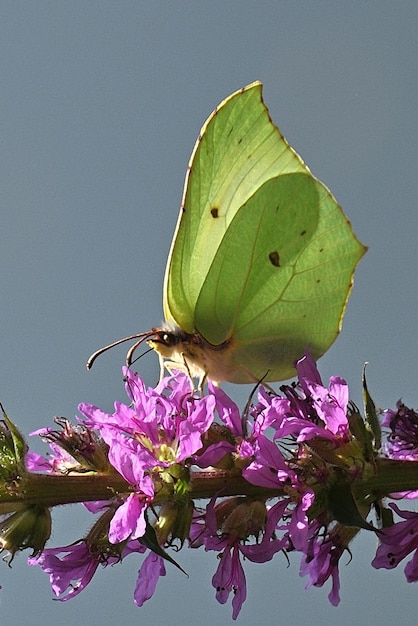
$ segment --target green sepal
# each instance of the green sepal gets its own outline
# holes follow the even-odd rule
[[[377,522],[379,528],[387,528],[391,527],[394,523],[393,510],[384,505],[382,498],[373,502],[373,506],[375,510]]]
[[[329,508],[335,520],[346,526],[351,526],[374,531],[376,529],[364,519],[359,510],[356,502],[353,496],[350,483],[346,481],[338,481],[331,486],[328,492],[328,500]]]
[[[374,439],[370,429],[366,424],[363,417],[358,410],[357,407],[351,406],[347,416],[348,419],[350,432],[357,442],[360,444],[363,455],[365,461],[373,463],[376,453],[374,446]]]
[[[25,473],[25,455],[28,448],[23,436],[15,425],[8,417],[3,407],[0,402],[0,408],[3,414],[4,422],[4,426],[0,428],[0,473],[2,480],[7,480],[11,477]]]
[[[365,414],[366,426],[372,434],[375,452],[381,449],[381,429],[375,405],[369,393],[366,382],[366,377],[365,372],[367,363],[363,368],[363,374],[362,379],[363,387],[364,409]]]
[[[187,572],[160,546],[158,542],[157,537],[155,530],[148,520],[146,520],[146,530],[143,536],[138,539],[140,543],[149,549],[154,553],[167,561],[171,563],[181,571],[187,576],[188,576]]]

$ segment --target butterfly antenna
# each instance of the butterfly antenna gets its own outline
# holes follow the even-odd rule
[[[128,351],[126,355],[126,364],[129,368],[137,359],[133,360],[133,356],[138,347],[142,344],[144,340],[150,336],[154,335],[156,333],[152,332],[154,333],[147,333],[138,340]],[[147,351],[139,356],[138,359],[148,353],[153,351],[153,348],[149,348]],[[131,337],[134,338],[136,337]]]
[[[155,335],[155,329],[144,333],[140,333],[129,336],[116,341],[106,346],[101,348],[92,354],[87,361],[86,367],[89,371],[97,358],[102,354],[108,350],[113,348],[127,341],[140,338],[128,352],[126,358],[127,365],[130,366],[131,365],[132,355],[141,343],[149,337]]]
[[[141,358],[147,354],[154,351],[154,349],[150,347],[146,351],[142,353],[137,357],[129,363],[129,367],[130,366],[134,364]],[[126,361],[128,365],[128,355],[129,354],[135,350],[130,349],[128,354],[126,355]],[[134,347],[135,349],[139,346],[141,342],[137,342]]]

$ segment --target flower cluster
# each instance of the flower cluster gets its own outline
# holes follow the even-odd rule
[[[180,372],[163,379],[155,389],[146,387],[139,376],[126,367],[123,374],[130,404],[116,403],[112,415],[88,403],[78,406],[82,416],[75,425],[59,417],[56,426],[35,432],[50,444],[50,455],[46,458],[28,451],[22,437],[6,415],[0,435],[0,543],[13,556],[19,549],[32,548],[29,565],[38,565],[49,574],[53,593],[64,602],[82,592],[97,570],[136,554],[143,558],[133,597],[139,607],[152,596],[167,564],[181,568],[171,555],[171,548],[203,548],[218,555],[212,582],[218,602],[224,604],[232,595],[232,617],[236,620],[246,596],[245,560],[261,563],[272,560],[279,553],[300,552],[301,574],[308,577],[307,587],[332,583],[328,598],[333,605],[339,604],[339,561],[360,529],[376,533],[380,543],[372,566],[392,568],[413,552],[405,571],[408,582],[418,580],[418,515],[387,504],[388,497],[417,497],[418,414],[402,405],[386,413],[383,424],[390,431],[383,447],[375,409],[364,382],[365,419],[350,402],[347,383],[335,376],[325,388],[314,363],[307,355],[297,363],[298,384],[281,386],[280,394],[259,386],[256,401],[242,413],[222,389],[209,383],[207,396],[192,391],[189,378]],[[80,501],[97,518],[87,535],[66,546],[45,548],[51,532],[50,507]],[[403,520],[394,524],[393,511]]]

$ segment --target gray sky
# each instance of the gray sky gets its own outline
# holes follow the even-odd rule
[[[162,320],[162,279],[178,211],[187,162],[202,123],[221,99],[257,78],[264,83],[264,96],[274,121],[315,174],[331,189],[369,251],[359,266],[341,337],[319,364],[324,380],[336,373],[348,379],[355,402],[361,402],[361,367],[369,360],[368,382],[377,406],[393,406],[399,397],[417,407],[417,189],[416,174],[418,143],[417,107],[418,5],[415,1],[345,2],[228,1],[190,2],[65,2],[0,2],[0,143],[1,268],[0,397],[9,414],[25,432],[50,424],[54,415],[73,417],[80,400],[111,410],[114,399],[125,399],[120,370],[126,347],[104,355],[89,374],[84,367],[87,356],[101,345],[133,332],[147,330]],[[212,554],[184,551],[178,556],[190,579],[171,567],[152,600],[140,610],[131,601],[140,560],[103,570],[84,593],[69,604],[53,603],[46,575],[25,565],[25,553],[0,574],[2,619],[16,624],[16,606],[20,623],[69,625],[87,618],[91,626],[123,621],[131,623],[198,623],[202,626],[230,622],[231,607],[217,605],[210,581],[217,564]],[[272,563],[256,566],[246,564],[248,595],[238,624],[305,624],[307,611],[310,623],[349,625],[367,623],[392,624],[395,619],[406,626],[416,623],[417,589],[405,583],[403,573],[372,570],[375,539],[366,535],[353,544],[353,562],[341,567],[342,601],[337,609],[328,604],[329,587],[304,591],[306,580],[299,577],[296,558],[289,567],[279,554]],[[57,511],[52,546],[73,541],[88,528],[89,517],[73,509]],[[149,354],[139,365],[147,384],[154,383],[158,374],[157,358]],[[243,406],[248,389],[237,392]]]

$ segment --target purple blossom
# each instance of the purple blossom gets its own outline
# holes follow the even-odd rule
[[[348,387],[345,381],[339,377],[331,377],[328,389],[320,385],[310,382],[305,379],[305,383],[313,402],[313,406],[318,416],[322,421],[324,425],[324,430],[328,431],[334,435],[345,436],[348,430],[347,408],[349,399],[348,392]],[[327,436],[327,433],[322,431],[316,433],[321,436]]]
[[[144,536],[146,528],[145,512],[149,502],[152,498],[154,491],[152,480],[146,476],[142,484],[142,493],[134,493],[128,496],[124,503],[117,509],[110,523],[109,532],[109,541],[112,543],[119,543],[129,538],[134,539]],[[145,480],[148,484],[148,494],[149,498],[144,498],[143,493],[147,494]]]
[[[115,564],[132,553],[144,553],[147,549],[137,541],[131,541],[113,555],[107,551],[102,552],[96,547],[90,545],[84,540],[68,546],[45,549],[39,557],[30,557],[27,563],[31,566],[39,565],[49,576],[52,590],[59,601],[66,601],[72,599],[84,590],[91,581],[99,566],[104,567]],[[144,584],[148,589],[151,582],[147,582],[139,575],[135,592],[135,599],[142,594],[145,598],[146,592],[140,590]],[[158,580],[153,572],[152,558],[145,568],[150,580]],[[157,572],[161,571],[161,567],[158,563]],[[145,558],[143,567],[147,560]]]
[[[408,408],[401,401],[397,401],[397,411],[389,410],[385,411],[382,426],[390,428],[390,432],[388,437],[388,441],[385,447],[386,452],[390,458],[410,460],[414,461],[418,460],[418,412]]]
[[[218,552],[220,557],[217,569],[212,579],[212,584],[216,590],[216,598],[219,603],[224,604],[226,603],[231,592],[234,594],[232,604],[233,610],[232,619],[236,619],[246,598],[246,581],[245,574],[240,559],[240,541],[229,536],[219,537],[217,533],[217,525],[214,510],[215,498],[206,508],[206,528],[204,532],[203,539],[206,550],[214,550]]]
[[[291,515],[289,521],[288,527],[289,531],[289,536],[295,549],[299,551],[306,552],[307,549],[308,537],[311,525],[307,513],[314,503],[315,495],[313,491],[305,488],[304,494],[301,492],[299,498],[295,504]]]
[[[380,531],[379,536],[380,544],[377,550],[375,557],[371,565],[377,569],[381,568],[392,569],[396,567],[405,558],[410,554],[413,553],[412,557],[406,566],[404,571],[408,582],[416,582],[418,579],[418,514],[410,511],[403,511],[398,508],[396,504],[392,503],[389,506],[404,520]]]
[[[232,608],[233,607],[232,619],[236,620],[247,595],[245,574],[241,564],[239,549],[237,545],[232,545],[225,548],[221,554],[217,570],[212,579],[212,584],[216,590],[216,598],[220,604],[225,604],[230,594],[233,590]]]
[[[25,456],[25,465],[27,470],[33,472],[54,472],[54,467],[50,460],[39,454],[29,450]]]
[[[27,471],[38,472],[45,472],[57,474],[65,474],[78,466],[73,457],[65,450],[57,444],[49,441],[49,445],[52,453],[49,459],[48,458],[29,450],[25,456],[25,463]],[[41,434],[42,438],[49,429],[42,429],[42,431],[37,431],[31,434],[37,435]]]
[[[216,599],[222,604],[226,603],[231,592],[233,593],[232,606],[233,610],[232,619],[236,619],[246,598],[246,580],[244,571],[241,561],[241,555],[254,562],[262,563],[271,560],[277,552],[290,546],[286,532],[281,539],[276,538],[278,523],[284,513],[288,502],[283,500],[266,509],[260,502],[256,503],[242,499],[226,499],[217,505],[214,497],[207,506],[205,516],[197,519],[191,531],[193,547],[204,544],[206,550],[218,552],[220,557],[217,569],[212,579],[212,584],[216,590]],[[248,542],[251,536],[255,538],[255,542]]]
[[[260,434],[257,440],[257,444],[255,448],[254,459],[243,471],[243,476],[251,483],[260,486],[271,488],[279,488],[288,481],[292,481],[295,477],[295,473],[290,469],[276,444],[269,440],[264,435]]]
[[[232,616],[235,621],[247,596],[244,560],[261,563],[271,560],[280,551],[298,551],[301,555],[300,573],[309,577],[307,587],[320,587],[331,579],[330,603],[337,605],[340,600],[339,560],[360,528],[374,529],[362,519],[370,511],[373,492],[382,488],[377,484],[379,456],[368,438],[361,439],[368,427],[352,417],[362,417],[349,408],[348,384],[340,377],[331,377],[327,388],[323,383],[313,360],[306,354],[297,364],[299,382],[281,387],[281,396],[260,386],[256,403],[242,415],[236,404],[219,388],[209,383],[207,396],[193,394],[188,376],[179,373],[163,379],[155,389],[146,387],[138,375],[124,367],[123,372],[129,403],[116,402],[111,415],[90,404],[79,405],[84,419],[74,426],[60,418],[63,433],[47,428],[36,432],[50,444],[51,455],[48,459],[30,452],[25,454],[26,470],[49,474],[86,473],[104,481],[101,493],[110,499],[85,503],[90,512],[101,515],[85,539],[70,546],[44,550],[40,556],[29,560],[31,565],[39,564],[50,576],[53,593],[61,600],[71,599],[87,586],[98,567],[116,563],[132,553],[146,554],[138,573],[133,601],[140,607],[154,594],[159,578],[166,575],[165,559],[177,565],[165,549],[186,543],[218,554],[218,564],[212,580],[218,602],[225,604],[232,596]],[[418,515],[392,507],[404,520],[379,532],[380,544],[372,566],[392,569],[412,553],[405,570],[408,581],[418,581]],[[393,459],[417,460],[418,414],[399,403],[396,411],[386,412],[385,425],[392,429],[386,454]],[[373,476],[372,491],[354,485],[364,477]],[[211,498],[205,509],[198,509],[194,501]]]
[[[145,511],[154,494],[153,474],[157,473],[161,476],[161,470],[167,467],[167,473],[172,465],[180,463],[200,449],[202,445],[202,436],[213,422],[215,403],[215,398],[211,396],[195,399],[190,394],[190,384],[186,387],[187,376],[171,377],[163,380],[157,389],[146,388],[140,378],[128,368],[124,368],[125,385],[132,402],[131,406],[115,402],[115,412],[110,415],[91,405],[81,404],[78,409],[86,418],[85,425],[99,430],[103,439],[109,447],[109,461],[135,490],[118,508],[110,525],[109,538],[111,542],[117,543],[126,539],[141,537],[145,531]]]
[[[296,365],[299,376],[299,383],[295,386],[282,386],[284,397],[267,395],[263,389],[259,395],[259,404],[261,411],[258,420],[262,430],[269,428],[275,429],[274,439],[283,439],[291,436],[297,444],[318,437],[329,440],[339,445],[349,439],[349,428],[347,415],[348,399],[348,387],[345,381],[339,377],[331,377],[328,389],[323,386],[315,363],[309,355],[305,355]]]
[[[288,505],[288,500],[284,499],[277,502],[273,505],[267,508],[266,520],[261,540],[254,543],[241,543],[240,550],[244,557],[253,562],[261,563],[270,561],[276,553],[289,548],[291,544],[289,540],[289,536],[284,526],[285,531],[281,538],[277,538],[278,530],[282,528],[279,524],[280,520],[285,514],[286,509]]]
[[[150,552],[144,560],[139,572],[136,586],[134,594],[134,600],[136,605],[141,606],[149,599],[153,596],[160,576],[165,576],[166,572],[165,568],[164,561],[161,557],[152,552]]]
[[[330,577],[332,581],[332,588],[328,596],[329,601],[333,606],[337,606],[340,601],[340,594],[339,561],[347,547],[338,541],[338,536],[328,537],[318,541],[317,532],[319,529],[319,525],[314,523],[311,530],[316,532],[310,542],[309,551],[301,562],[300,571],[301,576],[308,575],[310,580],[306,586],[306,590],[312,586],[322,587]]]
[[[216,409],[221,420],[230,430],[235,437],[240,437],[244,436],[245,425],[242,420],[241,413],[237,405],[227,395],[220,387],[216,386],[209,382],[209,393],[214,396]]]
[[[298,413],[305,416],[312,424],[311,428],[306,424],[302,427],[298,437],[298,441],[304,441],[317,436],[332,440],[344,438],[348,435],[348,426],[347,411],[349,396],[347,383],[341,377],[331,377],[328,389],[323,386],[315,363],[308,354],[297,363],[300,391],[297,398],[294,393],[287,395],[298,408]],[[301,410],[301,402],[306,405]]]
[[[83,591],[92,579],[95,573],[100,565],[104,567],[110,564],[118,562],[118,558],[111,557],[104,561],[100,555],[92,552],[85,541],[80,542],[69,546],[45,549],[39,557],[29,557],[28,564],[32,566],[39,565],[44,571],[50,575],[50,581],[53,593],[62,601],[66,601],[76,596]]]
[[[79,410],[87,418],[86,425],[98,429],[111,450],[115,443],[127,447],[125,458],[131,455],[135,457],[130,463],[140,465],[144,471],[163,465],[168,466],[174,462],[180,463],[202,447],[201,437],[208,429],[214,418],[215,399],[211,395],[196,399],[190,395],[190,383],[187,394],[185,389],[186,376],[165,378],[156,389],[146,388],[138,375],[124,367],[125,387],[132,400],[132,405],[128,406],[121,403],[115,403],[115,412],[110,415],[91,405],[80,403]],[[126,443],[131,438],[138,444],[129,448]],[[167,396],[162,395],[165,390]]]

